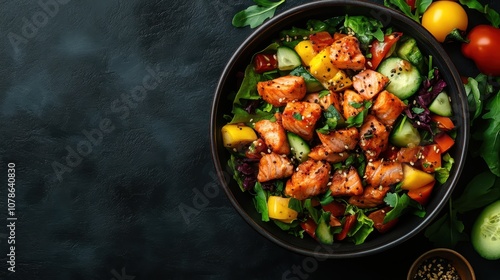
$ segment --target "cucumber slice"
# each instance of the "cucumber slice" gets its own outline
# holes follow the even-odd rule
[[[396,51],[396,54],[401,58],[407,60],[417,67],[421,74],[424,70],[425,63],[424,58],[419,48],[418,48],[416,40],[414,38],[408,37],[400,43]]]
[[[421,139],[420,135],[418,131],[407,118],[406,114],[399,122],[395,127],[391,133],[389,140],[393,145],[400,147],[405,147],[416,146],[420,144]]]
[[[390,82],[386,88],[387,90],[395,95],[402,100],[406,99],[416,93],[420,86],[422,78],[417,68],[408,61],[397,57],[391,57],[382,61],[382,62],[378,68],[377,71],[389,78]]]
[[[441,116],[449,117],[452,116],[452,110],[451,105],[448,94],[445,92],[440,92],[436,97],[429,106],[429,109],[431,112]]]
[[[290,72],[290,75],[298,76],[302,76],[303,77],[306,84],[306,88],[307,92],[311,93],[312,92],[317,92],[325,89],[321,83],[313,76],[307,71],[305,67],[301,66],[297,66],[294,70]]]
[[[297,67],[301,65],[301,59],[299,55],[292,49],[284,46],[278,47],[277,52],[278,69],[282,71],[287,71],[292,70]]]
[[[333,239],[334,237],[330,229],[330,225],[327,223],[322,215],[319,220],[319,222],[315,232],[317,238],[321,243],[329,245],[333,244]],[[328,216],[330,215],[329,213]]]
[[[308,155],[310,152],[310,148],[307,142],[304,140],[299,136],[291,132],[287,132],[287,138],[290,145],[292,154],[299,162],[303,162],[307,160],[308,159]]]
[[[495,260],[500,259],[500,200],[495,202],[484,208],[474,223],[471,233],[471,238],[472,244],[476,251],[484,258],[490,260]]]

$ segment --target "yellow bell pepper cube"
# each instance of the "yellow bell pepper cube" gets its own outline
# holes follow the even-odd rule
[[[300,42],[294,48],[300,57],[302,61],[305,66],[309,66],[310,65],[310,61],[318,54],[318,52],[314,50],[312,42],[309,40],[305,40]]]
[[[433,175],[413,167],[407,164],[403,164],[403,178],[401,188],[405,190],[414,190],[432,183],[435,179]]]
[[[335,92],[346,90],[344,89],[350,88],[352,84],[352,80],[351,79],[343,70],[339,70],[332,79],[331,79],[324,84],[325,87],[332,90],[333,91],[337,91]]]
[[[290,223],[297,218],[298,212],[288,207],[289,202],[291,198],[286,198],[278,196],[270,196],[268,199],[268,210],[269,218],[282,221],[286,223]]]
[[[330,57],[330,48],[326,48],[322,50],[316,55],[312,58],[309,65],[310,67],[310,73],[320,82],[324,85],[329,81],[334,78],[339,70],[336,66],[334,66]]]
[[[231,148],[239,149],[243,146],[248,144],[258,139],[257,135],[252,128],[245,125],[239,124],[226,124],[221,129],[224,147]]]

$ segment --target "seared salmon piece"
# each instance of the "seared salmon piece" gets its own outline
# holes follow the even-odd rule
[[[372,160],[377,158],[381,153],[387,149],[389,142],[388,140],[390,132],[383,123],[378,120],[375,116],[371,115],[367,115],[367,116],[359,131],[360,137],[360,143],[359,145],[364,152],[368,160]]]
[[[285,130],[292,132],[298,135],[307,141],[310,141],[313,137],[316,123],[321,116],[322,111],[320,105],[315,103],[307,102],[291,102],[287,103],[282,115],[282,124]]]
[[[361,70],[365,68],[366,59],[362,53],[359,47],[359,42],[357,38],[351,35],[347,35],[335,41],[330,47],[330,58],[334,66],[338,67],[340,69],[344,69]]]
[[[294,167],[290,159],[286,155],[282,155],[273,153],[263,155],[259,162],[259,169],[257,179],[260,182],[265,182],[276,179],[282,179],[288,177],[292,175],[294,171]]]
[[[390,187],[386,186],[372,186],[370,185],[365,187],[363,194],[356,196],[351,196],[347,202],[351,204],[360,208],[371,208],[376,207],[384,203],[385,196],[390,189]]]
[[[354,149],[358,143],[359,139],[359,131],[354,127],[342,129],[332,131],[327,134],[320,133],[318,132],[317,134],[320,140],[328,152],[339,153]]]
[[[356,169],[351,165],[348,170],[337,169],[334,173],[331,181],[330,190],[332,196],[352,196],[359,195],[363,194],[364,189],[363,188],[362,182]]]
[[[345,160],[349,157],[349,153],[347,152],[339,152],[341,153],[330,152],[321,144],[319,144],[311,149],[310,153],[308,155],[309,158],[319,161],[321,160],[325,160],[330,163],[336,163],[341,162]]]
[[[364,105],[364,100],[362,96],[354,91],[352,90],[345,90],[343,96],[343,114],[346,120],[350,117],[353,117],[357,115],[361,112],[362,112],[364,108],[363,103]]]
[[[340,93],[336,92],[330,90],[328,95],[326,95],[321,97],[320,98],[318,93],[313,93],[307,94],[303,101],[315,103],[319,104],[323,110],[327,110],[328,109],[330,105],[332,105],[336,108],[338,112],[341,112],[342,106],[341,108]]]
[[[400,148],[396,155],[396,160],[397,162],[406,163],[415,163],[421,158],[423,150],[423,146],[416,146],[414,147],[404,147]]]
[[[383,90],[389,81],[388,77],[380,73],[370,69],[367,69],[362,71],[353,77],[353,86],[356,91],[366,100],[371,100],[375,96],[382,90]]]
[[[287,75],[289,76],[283,76],[272,80],[266,81],[258,82],[257,86],[258,94],[262,97],[264,101],[271,104],[276,107],[281,107],[285,105],[289,102],[303,99],[306,94],[306,85],[303,77],[299,76]]]
[[[371,108],[371,112],[383,123],[388,126],[392,126],[406,107],[406,104],[395,95],[385,90],[379,93],[374,102]]]
[[[276,120],[275,122],[268,120],[261,120],[255,123],[255,130],[257,131],[261,138],[263,138],[267,147],[273,152],[280,154],[290,154],[290,147],[287,139],[286,132],[281,123],[281,116],[280,112],[275,114]]]
[[[364,177],[367,184],[373,186],[377,187],[379,186],[388,187],[394,184],[401,182],[403,178],[403,174],[402,163],[398,162],[377,160],[377,161],[368,162],[365,169],[365,173]]]
[[[326,191],[329,180],[329,175],[331,168],[330,164],[324,161],[316,161],[312,159],[309,159],[299,165],[291,177],[287,182],[285,188],[285,194],[299,200],[303,200],[322,193]]]

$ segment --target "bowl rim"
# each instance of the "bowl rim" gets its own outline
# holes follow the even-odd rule
[[[209,133],[212,159],[219,179],[228,198],[241,217],[255,230],[268,239],[282,247],[299,254],[321,258],[350,258],[371,255],[384,251],[406,241],[417,234],[431,222],[436,217],[447,202],[457,184],[464,165],[468,146],[469,124],[468,105],[465,90],[461,82],[459,73],[451,59],[438,41],[433,38],[431,34],[420,25],[400,12],[372,2],[345,0],[322,0],[301,4],[284,11],[272,18],[256,29],[243,41],[232,55],[226,64],[218,80],[212,104]],[[301,13],[323,8],[328,8],[345,5],[378,10],[403,23],[408,24],[410,28],[426,34],[425,37],[430,38],[431,48],[441,55],[440,59],[448,66],[451,77],[450,82],[454,83],[457,90],[457,95],[461,102],[460,112],[454,114],[461,114],[463,119],[462,136],[462,149],[455,161],[455,172],[447,179],[450,186],[444,194],[443,198],[438,203],[433,212],[427,214],[418,226],[410,230],[403,235],[377,247],[370,247],[360,252],[348,253],[337,253],[331,250],[322,251],[318,250],[313,251],[296,247],[263,228],[242,208],[226,181],[227,177],[231,178],[233,174],[228,174],[222,168],[218,153],[218,144],[216,140],[218,131],[216,125],[220,100],[222,96],[221,91],[228,78],[228,75],[237,63],[239,57],[254,41],[258,41],[259,35],[264,31],[284,22],[288,19]],[[319,247],[329,247],[318,242]],[[293,21],[287,24],[293,26]]]

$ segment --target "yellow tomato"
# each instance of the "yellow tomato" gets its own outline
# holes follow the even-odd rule
[[[444,42],[445,38],[452,30],[457,29],[464,31],[467,29],[468,19],[465,9],[458,3],[453,1],[437,1],[432,3],[424,13],[422,17],[422,25],[440,42]]]

